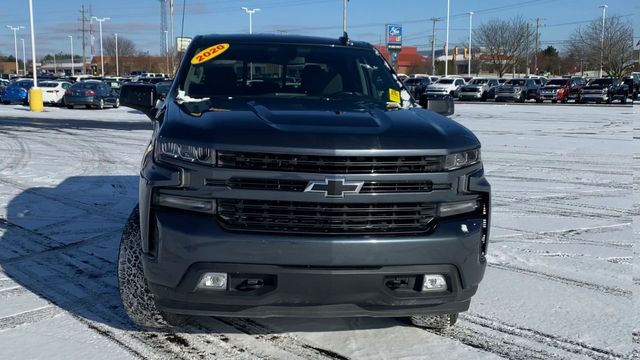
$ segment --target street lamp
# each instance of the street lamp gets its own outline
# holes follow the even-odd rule
[[[167,30],[164,30],[165,37],[165,41],[166,49],[165,47],[166,60],[166,64],[167,74],[171,73],[170,72],[169,52],[168,31]]]
[[[448,53],[449,37],[449,33],[450,13],[450,0],[447,0],[447,8],[446,29],[445,50],[445,77],[449,76],[448,75]],[[455,65],[455,60],[454,63]]]
[[[21,39],[22,47],[23,58],[22,56],[23,62],[23,76],[26,76],[26,58],[25,45],[25,41],[22,37]]]
[[[116,70],[116,76],[119,77],[119,60],[118,41],[118,34],[116,33],[114,34],[115,38],[115,52]]]
[[[30,27],[32,54],[33,87],[29,91],[29,99],[30,111],[35,112],[43,112],[43,106],[42,89],[38,88],[37,75],[36,55],[35,42],[35,32],[32,0],[29,0],[29,9]]]
[[[101,75],[104,79],[105,74],[104,73],[104,67],[103,48],[102,27],[102,23],[107,20],[110,20],[110,17],[98,18],[94,16],[91,18],[99,22],[100,41],[100,45],[101,65]]]
[[[258,8],[250,9],[246,8],[248,7],[242,7],[242,8],[249,16],[249,34],[252,34],[252,15],[256,12],[262,10]]]
[[[603,63],[604,43],[605,19],[605,16],[606,10],[608,6],[606,5],[602,5],[598,7],[602,9],[602,27],[601,38],[600,59],[600,64],[599,77],[601,78],[603,75]]]
[[[15,58],[15,62],[16,76],[18,76],[18,60],[17,41],[17,31],[24,28],[23,26],[19,26],[13,27],[9,25],[6,27],[13,31],[14,35],[14,44]]]
[[[73,41],[73,37],[72,35],[68,35],[68,37],[70,40],[71,58],[71,75],[73,76],[75,75],[74,60]]]
[[[469,37],[468,62],[468,75],[470,78],[471,74],[471,62],[472,34],[472,18],[474,14],[474,12],[469,12]]]

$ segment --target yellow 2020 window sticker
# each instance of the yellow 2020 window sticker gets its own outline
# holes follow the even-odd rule
[[[401,99],[400,92],[397,90],[390,88],[389,91],[389,101],[399,103],[401,103]]]
[[[222,44],[217,44],[210,47],[199,52],[192,58],[191,63],[193,65],[202,63],[210,60],[220,55],[226,51],[230,46],[228,43],[220,43]]]

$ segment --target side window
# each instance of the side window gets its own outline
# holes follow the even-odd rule
[[[455,85],[459,85],[458,86],[463,84],[463,81],[460,79],[456,79],[455,84]]]

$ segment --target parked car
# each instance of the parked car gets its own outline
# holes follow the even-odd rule
[[[530,95],[530,91],[537,92],[538,87],[533,79],[509,79],[503,84],[497,87],[496,90],[495,101],[507,101],[509,100],[517,102],[523,102],[530,98],[535,98],[535,95]]]
[[[417,104],[371,44],[365,42],[286,35],[224,35],[195,36],[181,61],[174,85],[179,91],[169,93],[164,109],[158,114],[156,87],[151,84],[125,84],[121,90],[122,104],[143,112],[154,122],[154,132],[141,162],[139,200],[124,228],[118,259],[119,290],[125,311],[137,325],[160,329],[178,314],[242,317],[344,317],[349,316],[408,317],[418,326],[444,328],[454,324],[459,313],[467,310],[484,274],[490,218],[490,185],[485,179],[478,138],[459,123],[424,108],[430,104]],[[259,75],[273,79],[273,87],[253,89],[245,85],[252,63],[269,63]],[[287,87],[286,73],[300,67],[300,87]],[[215,58],[204,56],[218,50]]]
[[[432,84],[431,78],[427,77],[415,77],[404,80],[404,83],[408,90],[412,95],[415,99],[419,99],[421,95],[425,93],[428,86]]]
[[[92,80],[87,80],[75,84],[65,92],[64,102],[68,109],[72,109],[76,106],[83,105],[87,108],[93,108],[104,109],[105,106],[111,106],[115,108],[119,107],[120,101],[118,96],[109,85],[102,81]]]
[[[38,87],[42,88],[43,103],[46,104],[57,105],[61,106],[64,105],[64,98],[65,92],[73,85],[69,82],[63,81],[44,81],[38,83]]]
[[[590,81],[583,89],[580,96],[580,102],[583,103],[592,102],[601,103],[605,102],[610,103],[615,100],[618,100],[625,105],[629,93],[628,86],[617,79],[613,78],[598,78]]]
[[[8,85],[9,87],[10,81],[4,79],[0,79],[0,102],[2,102],[2,95],[4,91],[4,90]]]
[[[25,79],[18,79],[6,86],[1,97],[3,104],[17,103],[28,104],[28,92],[33,86],[33,81]]]
[[[640,92],[640,75],[630,75],[632,76],[628,76],[624,77],[623,82],[625,84],[628,86],[629,93],[628,96],[629,97],[634,100],[638,100],[638,95]]]
[[[445,95],[447,94],[457,98],[458,97],[460,88],[465,85],[464,79],[460,77],[448,77],[444,78],[441,78],[434,83],[428,86],[426,92],[439,95]]]
[[[459,100],[478,100],[485,101],[489,98],[489,94],[492,88],[497,87],[499,83],[497,78],[474,78],[459,90]]]
[[[561,102],[565,103],[571,100],[578,102],[582,89],[586,82],[583,78],[577,77],[571,78],[555,78],[548,81],[547,84],[539,89],[538,96],[536,102],[541,103],[546,100],[549,100],[553,103]]]

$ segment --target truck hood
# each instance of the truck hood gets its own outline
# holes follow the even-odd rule
[[[231,109],[219,109],[194,115],[186,112],[184,107],[173,102],[168,104],[160,130],[159,136],[172,138],[178,141],[209,146],[219,149],[255,151],[262,149],[266,151],[307,150],[327,153],[336,150],[429,150],[441,154],[471,149],[479,146],[479,142],[473,133],[458,123],[448,118],[421,108],[386,110],[371,106],[356,106],[349,104],[330,103],[326,104],[279,102],[261,101],[238,104]]]

